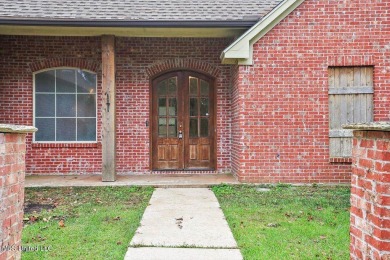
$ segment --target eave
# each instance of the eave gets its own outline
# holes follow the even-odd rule
[[[121,37],[238,37],[255,23],[255,21],[158,21],[124,21],[118,20],[114,21],[110,20],[105,21],[99,20],[89,21],[91,20],[54,20],[8,19],[0,19],[0,35],[25,35],[48,36],[88,36],[113,35]]]

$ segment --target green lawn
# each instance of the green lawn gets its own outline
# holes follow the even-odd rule
[[[152,193],[154,188],[126,187],[95,187],[93,188],[27,188],[25,192],[25,205],[39,204],[25,213],[25,224],[22,235],[22,247],[37,249],[38,251],[22,252],[22,259],[123,259],[130,241],[138,225]],[[44,205],[56,206],[52,209],[39,211]]]
[[[220,185],[213,188],[223,211],[245,259],[349,259],[349,208],[350,188],[346,187],[293,187],[286,185],[279,185],[266,192],[259,191],[253,186],[236,186]]]
[[[293,187],[286,185],[279,185],[266,192],[258,191],[256,187],[243,185],[236,186],[220,185],[213,188],[245,259],[349,259],[349,203],[350,189],[346,187]],[[38,248],[38,251],[23,252],[22,259],[123,259],[129,243],[138,225],[154,188],[124,187],[68,188],[27,188],[25,201],[30,207],[26,208],[22,242],[24,248]],[[39,208],[55,207],[39,212]]]

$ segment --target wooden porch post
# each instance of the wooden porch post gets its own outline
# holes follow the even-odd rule
[[[115,65],[115,36],[111,35],[103,35],[101,39],[102,43],[102,96],[103,94],[102,103],[103,101],[102,108],[102,181],[116,181],[116,104]]]

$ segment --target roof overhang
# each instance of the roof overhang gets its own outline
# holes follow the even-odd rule
[[[123,37],[237,37],[243,33],[255,23],[256,21],[159,21],[93,21],[83,20],[79,21],[69,20],[39,20],[17,19],[0,19],[0,35],[22,35],[57,36],[98,36],[108,34]]]
[[[304,0],[285,0],[276,7],[274,9],[248,30],[222,52],[220,57],[223,64],[253,65],[253,45],[273,28],[282,20],[300,5]]]

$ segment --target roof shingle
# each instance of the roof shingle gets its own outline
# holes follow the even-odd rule
[[[268,13],[279,4],[282,0],[249,0],[245,1],[239,0],[161,0],[88,0],[84,1],[66,0],[0,0],[0,19],[13,19],[50,20],[105,21],[235,21],[258,20]]]

